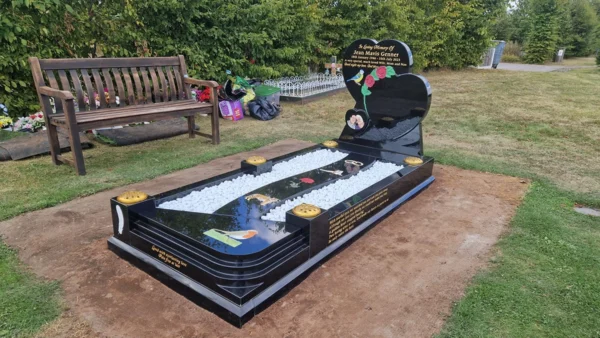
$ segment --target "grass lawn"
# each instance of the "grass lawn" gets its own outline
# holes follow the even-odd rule
[[[561,64],[567,66],[596,66],[595,57],[577,57],[575,58],[565,58]]]
[[[10,139],[19,137],[27,135],[25,133],[0,130],[0,142],[5,141]]]
[[[512,222],[513,229],[497,246],[498,253],[489,270],[480,273],[455,310],[441,336],[595,336],[600,320],[591,315],[600,309],[600,295],[596,281],[600,277],[596,271],[600,254],[600,219],[575,214],[571,208],[576,202],[600,207],[600,85],[600,70],[591,68],[559,73],[530,73],[472,70],[457,72],[442,71],[425,74],[433,87],[433,105],[424,124],[426,152],[440,162],[466,168],[534,178],[535,182]],[[24,212],[54,205],[102,190],[147,179],[234,153],[255,148],[289,137],[317,142],[338,136],[342,128],[344,112],[354,104],[349,94],[340,94],[305,106],[285,105],[282,117],[265,123],[247,118],[238,122],[222,121],[222,144],[216,148],[203,138],[189,139],[185,136],[119,148],[99,144],[93,149],[84,151],[89,175],[78,178],[70,167],[52,165],[49,156],[0,164],[0,175],[4,183],[0,188],[0,221]],[[10,332],[31,331],[38,325],[11,321]],[[198,123],[206,129],[208,122],[201,118]],[[5,297],[0,287],[0,300]]]
[[[61,313],[61,309],[59,296],[60,290],[58,283],[39,281],[36,277],[29,273],[25,269],[19,262],[15,252],[0,242],[0,337],[28,336],[36,332],[38,328],[47,322],[54,319]]]

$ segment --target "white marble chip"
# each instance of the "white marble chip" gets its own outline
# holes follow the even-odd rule
[[[249,174],[243,175],[231,180],[221,182],[220,184],[202,189],[198,191],[194,191],[187,195],[177,199],[160,204],[158,208],[173,210],[206,213],[213,213],[230,202],[259,188],[286,178],[329,165],[342,159],[349,155],[343,152],[325,149],[321,149],[297,156],[286,161],[275,164],[271,171],[257,176]]]
[[[285,215],[287,211],[292,209],[299,204],[305,203],[315,205],[323,209],[328,209],[350,198],[361,191],[402,169],[403,165],[398,165],[391,163],[379,162],[375,162],[370,168],[360,172],[346,179],[340,179],[334,183],[308,193],[292,200],[287,201],[281,205],[269,211],[262,219],[267,220],[285,222]]]

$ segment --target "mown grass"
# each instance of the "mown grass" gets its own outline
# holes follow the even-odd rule
[[[600,285],[597,281],[600,277],[600,219],[573,212],[573,206],[579,197],[558,189],[553,185],[537,181],[532,184],[528,194],[511,223],[511,233],[497,244],[498,254],[492,261],[488,270],[478,275],[468,289],[464,298],[454,306],[453,313],[439,337],[600,337],[600,320],[597,315],[600,308]]]
[[[16,337],[29,336],[36,332],[43,324],[56,318],[61,312],[60,297],[60,288],[58,283],[41,281],[27,271],[19,262],[15,252],[0,242],[0,337]]]
[[[574,213],[571,209],[576,202],[600,207],[600,114],[600,69],[587,69],[563,73],[529,73],[471,70],[456,72],[433,72],[426,74],[433,87],[433,102],[429,115],[424,123],[426,152],[440,162],[464,168],[532,178],[534,182],[511,224],[511,231],[497,244],[498,251],[489,268],[477,276],[454,311],[440,336],[449,337],[599,336],[600,320],[594,315],[600,307],[597,266],[600,248],[599,236],[600,220]],[[264,122],[248,119],[237,122],[222,121],[222,144],[216,148],[201,138],[190,140],[184,136],[125,147],[113,147],[97,143],[94,149],[84,151],[89,175],[77,178],[70,167],[52,165],[48,156],[22,161],[0,164],[0,177],[5,178],[0,188],[0,219],[6,219],[21,213],[53,205],[109,188],[147,179],[241,151],[253,149],[284,138],[295,138],[317,142],[338,136],[341,130],[344,112],[354,104],[349,94],[341,94],[304,106],[284,105],[283,115],[274,121]],[[10,326],[31,333],[40,325],[11,319]],[[199,119],[200,126],[207,127],[206,120]]]
[[[24,133],[8,131],[4,130],[0,130],[0,142],[12,139],[13,138],[24,136],[26,135]]]
[[[595,57],[577,57],[575,58],[569,58],[563,59],[562,65],[569,66],[594,66],[596,65],[595,61]]]

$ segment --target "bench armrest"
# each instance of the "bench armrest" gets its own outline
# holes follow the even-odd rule
[[[46,86],[42,86],[38,88],[39,94],[60,99],[65,100],[74,100],[74,98],[71,92],[67,91],[63,91],[53,88]]]
[[[217,82],[213,81],[202,80],[185,77],[183,81],[187,84],[203,86],[207,87],[214,88],[218,87],[219,84]]]

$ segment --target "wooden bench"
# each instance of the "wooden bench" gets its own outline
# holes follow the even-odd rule
[[[29,58],[34,81],[47,126],[52,159],[55,164],[65,163],[74,166],[79,175],[85,175],[85,167],[78,132],[90,129],[180,117],[188,118],[189,137],[193,138],[196,134],[211,138],[214,145],[220,143],[219,130],[218,101],[216,90],[217,82],[188,78],[184,56],[176,57],[68,59],[39,59],[35,57]],[[190,91],[192,85],[204,86],[212,88],[211,103],[200,103],[193,100]],[[73,160],[64,157],[60,152],[57,127],[65,128],[73,155]],[[211,114],[211,134],[203,133],[195,130],[195,117],[197,113]],[[51,103],[50,98],[54,99],[55,113]],[[96,96],[99,96],[99,107],[96,106]],[[120,103],[116,102],[117,95]]]

